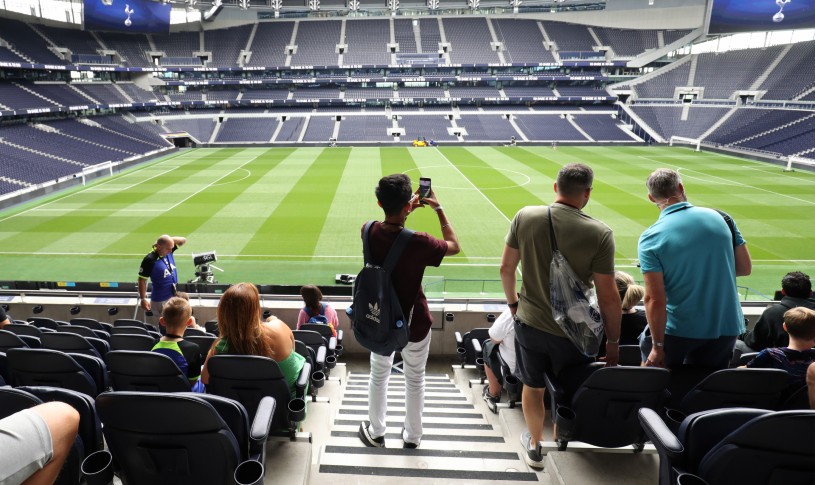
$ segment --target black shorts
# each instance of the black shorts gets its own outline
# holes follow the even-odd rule
[[[595,360],[586,356],[578,350],[568,338],[554,335],[526,325],[516,317],[515,322],[516,336],[515,340],[517,363],[515,374],[524,385],[533,388],[545,388],[544,372],[551,372],[557,375],[566,368],[592,362]]]

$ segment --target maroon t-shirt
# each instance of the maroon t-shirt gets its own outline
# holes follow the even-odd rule
[[[410,342],[420,342],[426,337],[432,324],[432,320],[426,299],[421,286],[424,271],[427,266],[438,267],[447,251],[447,242],[437,239],[424,232],[416,232],[410,240],[393,272],[393,285],[406,316],[413,310],[410,326]],[[382,265],[399,233],[385,230],[380,223],[376,222],[371,226],[369,243],[374,265]]]

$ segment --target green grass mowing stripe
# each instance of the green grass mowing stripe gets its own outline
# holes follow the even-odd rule
[[[384,170],[392,170],[394,174],[401,172],[413,165],[413,161],[407,153],[405,148],[358,147],[351,150],[350,158],[339,178],[339,183],[317,244],[314,254],[320,256],[346,256],[351,258],[345,259],[335,258],[334,261],[348,261],[353,267],[351,272],[357,272],[362,264],[360,229],[363,223],[369,220],[383,220],[383,211],[377,204],[375,189]]]
[[[242,250],[242,254],[313,254],[341,176],[351,152],[351,148],[334,148],[321,151],[304,175],[300,179],[290,190],[275,210],[266,220],[258,232]]]
[[[412,155],[418,149],[405,147],[383,147],[379,149],[379,155],[382,177],[393,174],[400,173],[407,173],[411,178],[414,185],[418,184],[418,176],[414,171],[417,167]]]
[[[265,153],[265,149],[253,149],[230,153],[232,156],[225,158],[213,166],[210,162],[218,160],[200,160],[200,176],[194,178],[197,184],[185,183],[179,187],[178,181],[167,180],[165,190],[177,190],[178,194],[174,203],[166,208],[166,212],[153,214],[153,217],[144,219],[137,225],[132,237],[119,239],[111,244],[105,249],[110,252],[136,252],[140,249],[144,251],[145,245],[149,250],[149,243],[159,234],[167,233],[176,235],[189,236],[209,221],[210,217],[222,207],[228,204],[242,193],[248,183],[259,178],[262,174],[274,167],[275,163],[267,164],[264,171],[260,169],[264,164],[257,159]],[[198,246],[203,241],[197,241],[193,246],[200,250],[211,249]],[[199,166],[197,162],[188,167],[194,171]],[[241,180],[238,185],[229,184],[230,180]],[[283,149],[279,155],[284,156],[291,149]],[[110,220],[117,220],[122,214],[114,214]],[[233,177],[242,177],[249,173],[248,181]]]

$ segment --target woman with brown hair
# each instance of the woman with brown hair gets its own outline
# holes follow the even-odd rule
[[[323,296],[320,289],[314,285],[306,285],[301,288],[300,293],[305,305],[299,312],[297,324],[297,329],[300,329],[301,325],[305,323],[319,323],[328,324],[331,328],[333,334],[336,338],[339,321],[338,316],[334,308],[327,304],[322,302]]]
[[[217,310],[217,317],[220,333],[220,338],[208,353],[202,372],[202,381],[207,385],[209,378],[207,365],[211,356],[221,354],[244,355],[255,355],[268,357],[276,361],[287,380],[292,398],[295,398],[295,382],[306,360],[295,351],[294,337],[291,330],[285,323],[273,316],[265,321],[261,321],[261,309],[258,288],[250,283],[238,283],[227,289],[221,297]]]

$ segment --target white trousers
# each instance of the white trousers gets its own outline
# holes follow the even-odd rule
[[[428,358],[431,336],[431,331],[421,342],[409,342],[401,352],[405,382],[405,407],[406,411],[404,424],[405,432],[403,439],[408,442],[419,444],[423,433],[422,416],[424,405],[426,363]],[[385,436],[386,430],[388,383],[394,358],[394,354],[383,356],[371,352],[370,364],[371,368],[369,386],[369,408],[370,432],[373,437]]]

